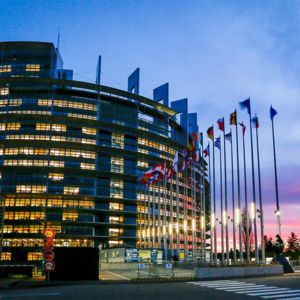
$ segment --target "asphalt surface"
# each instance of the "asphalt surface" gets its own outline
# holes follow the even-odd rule
[[[57,300],[64,299],[86,299],[90,300],[97,299],[105,300],[120,299],[144,299],[142,300],[151,299],[155,300],[166,299],[178,299],[182,300],[199,299],[217,300],[228,299],[232,300],[241,299],[279,299],[300,300],[300,278],[299,274],[270,277],[226,280],[178,282],[150,283],[133,283],[129,282],[105,284],[102,283],[84,284],[84,282],[74,285],[39,287],[23,289],[0,290],[0,299],[22,299],[26,300],[45,299],[53,299]]]

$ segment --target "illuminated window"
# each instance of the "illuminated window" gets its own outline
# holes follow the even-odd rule
[[[28,252],[27,256],[27,260],[29,261],[33,261],[42,260],[44,259],[43,254],[43,252]]]
[[[76,195],[79,194],[79,187],[64,187],[64,194]]]
[[[123,221],[123,216],[109,216],[109,223],[116,224],[123,223],[124,219]]]
[[[62,161],[50,161],[49,164],[50,167],[64,167],[64,162]]]
[[[2,252],[1,254],[1,258],[2,262],[3,260],[10,261],[11,259],[11,252]]]
[[[52,100],[50,99],[38,99],[38,105],[41,106],[52,106]]]
[[[120,203],[112,202],[110,202],[109,207],[110,210],[122,210],[124,209],[124,205]]]
[[[9,93],[9,88],[0,88],[0,95],[8,95]]]
[[[96,135],[97,131],[95,128],[82,127],[82,133],[90,135]]]
[[[144,168],[148,168],[149,166],[148,162],[138,160],[140,161],[137,162],[137,166],[140,167]]]
[[[38,130],[49,131],[51,128],[51,124],[37,123],[36,126],[36,130]]]
[[[4,100],[0,100],[0,107],[4,107],[8,104],[8,100],[6,99],[2,99]]]
[[[64,178],[64,174],[56,173],[49,173],[49,177],[48,175],[49,179],[50,179],[54,181],[62,181]]]
[[[80,164],[80,168],[83,169],[94,170],[95,169],[95,165],[90,163],[85,163],[81,162]]]
[[[83,119],[87,119],[96,120],[96,116],[94,116],[82,114],[68,113],[68,117],[77,118]]]
[[[9,102],[9,106],[18,106],[22,105],[22,99],[10,99]]]
[[[78,220],[78,213],[76,212],[63,212],[63,220],[71,220],[73,221]]]
[[[46,186],[34,185],[17,185],[16,188],[16,192],[19,193],[45,193],[46,191]]]
[[[95,140],[82,138],[81,141],[82,144],[96,144],[96,141]]]
[[[39,72],[40,70],[40,65],[38,64],[26,64],[26,71],[35,72]]]
[[[111,172],[115,172],[122,173],[124,172],[124,161],[123,157],[116,157],[112,156],[111,159]]]
[[[123,245],[123,241],[121,240],[109,240],[109,247],[114,247]]]
[[[49,199],[48,200],[48,206],[51,207],[62,207],[63,205],[63,200],[61,199],[55,199],[51,198]]]
[[[67,128],[67,127],[66,125],[58,124],[52,124],[52,131],[65,132]]]
[[[124,135],[122,134],[113,132],[112,135],[112,147],[114,147],[122,149],[124,148]]]
[[[19,130],[21,126],[21,124],[19,123],[8,123],[7,126],[7,128],[5,129],[10,130]]]
[[[121,228],[109,228],[109,236],[121,236],[123,233],[123,229]]]
[[[111,177],[110,186],[110,197],[115,198],[122,198],[123,196],[123,184],[124,186],[123,180],[112,178]]]
[[[12,70],[11,65],[1,65],[0,68],[0,73],[12,72],[10,71]]]

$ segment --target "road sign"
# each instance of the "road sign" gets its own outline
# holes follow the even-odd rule
[[[43,234],[46,238],[51,239],[53,239],[55,235],[55,234],[54,230],[50,228],[46,228],[43,232]]]
[[[44,258],[46,261],[50,261],[53,260],[54,256],[54,252],[52,251],[47,251],[45,252],[44,253]]]
[[[52,261],[46,261],[44,265],[45,270],[48,271],[53,271],[55,268],[55,263]]]
[[[138,264],[138,268],[141,269],[145,269],[146,267],[147,266],[143,263],[139,263],[141,264]]]
[[[172,269],[172,264],[170,263],[166,263],[165,266],[166,269]]]
[[[45,239],[44,242],[44,248],[53,248],[54,244],[54,243],[53,239],[47,238],[49,239]]]

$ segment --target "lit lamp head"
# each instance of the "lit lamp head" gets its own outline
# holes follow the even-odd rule
[[[214,228],[215,226],[215,216],[212,212],[211,217],[211,227]]]
[[[250,213],[251,219],[254,219],[255,217],[255,211],[256,213],[255,207],[255,203],[252,202],[250,208]]]
[[[187,230],[187,220],[184,220],[183,223],[183,227],[185,233]]]
[[[196,227],[195,219],[192,219],[192,231],[195,231]]]
[[[237,208],[236,207],[235,214],[235,218],[236,224],[239,224],[240,222],[240,210]]]
[[[226,214],[227,216],[226,211],[223,211],[223,215],[222,213],[223,217],[223,224],[226,225],[227,223],[227,221]]]
[[[275,212],[276,216],[280,216],[281,215],[280,210],[276,210]]]

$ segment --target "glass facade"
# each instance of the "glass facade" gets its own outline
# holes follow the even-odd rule
[[[1,205],[3,209],[2,232],[2,260],[22,261],[40,261],[43,243],[42,232],[44,228],[53,228],[56,232],[55,247],[147,247],[149,240],[152,247],[159,246],[157,238],[169,229],[162,228],[163,208],[165,204],[167,211],[167,224],[173,217],[175,222],[177,215],[175,204],[175,181],[159,186],[152,186],[148,190],[138,184],[138,178],[151,166],[166,161],[171,162],[177,149],[181,150],[186,146],[176,142],[170,133],[181,129],[174,121],[174,111],[149,99],[133,94],[103,86],[70,80],[61,80],[59,74],[63,74],[62,61],[58,51],[51,43],[10,42],[0,44],[0,161]],[[196,205],[199,197],[199,190],[193,196],[190,187],[180,175],[179,195],[180,207],[178,228],[173,228],[174,232],[179,229],[183,248],[183,230],[189,231],[188,242],[191,243],[192,231],[198,231],[192,226],[199,226],[199,220],[192,216],[192,205]],[[155,232],[145,232],[156,223]],[[196,243],[200,243],[200,234],[196,233]],[[187,201],[188,211],[184,212],[184,201]],[[28,251],[17,252],[20,246]],[[170,194],[171,184],[174,192]]]

